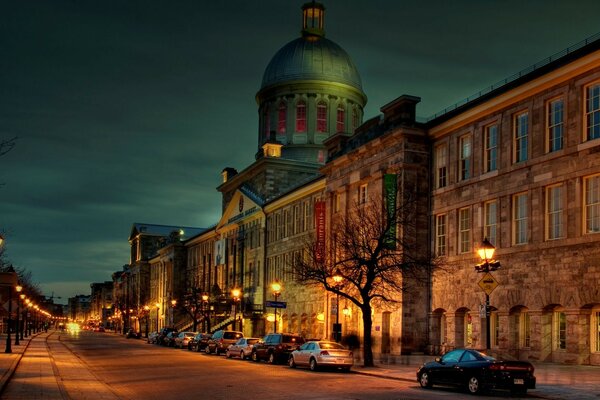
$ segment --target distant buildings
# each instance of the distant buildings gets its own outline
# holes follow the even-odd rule
[[[541,63],[428,120],[420,121],[415,117],[419,97],[403,95],[381,108],[382,115],[362,123],[365,98],[357,70],[344,50],[324,37],[324,7],[317,2],[304,5],[302,37],[280,48],[267,67],[257,97],[259,112],[258,149],[255,162],[241,171],[225,167],[222,181],[223,215],[217,223],[206,229],[134,224],[130,237],[131,263],[113,275],[113,321],[119,329],[131,326],[138,331],[156,330],[164,326],[212,331],[221,327],[241,329],[248,335],[259,336],[275,329],[300,333],[308,337],[333,337],[333,322],[341,317],[342,337],[363,336],[359,309],[318,288],[299,285],[289,267],[303,255],[303,244],[315,234],[315,216],[324,217],[328,239],[332,220],[384,190],[386,176],[391,176],[398,188],[398,198],[409,195],[417,200],[411,225],[399,226],[396,234],[413,244],[412,250],[434,260],[438,269],[424,270],[425,278],[402,276],[408,288],[395,305],[374,303],[373,321],[374,351],[378,355],[421,352],[436,353],[455,347],[486,348],[486,325],[489,320],[491,352],[518,359],[600,365],[600,102],[600,41],[597,36]],[[475,252],[486,237],[494,245],[501,268],[493,273],[495,285],[487,286],[491,314],[486,318],[483,289],[475,265],[481,262]],[[268,307],[275,300],[286,303],[283,309]],[[283,286],[276,294],[271,284],[276,281]],[[241,290],[240,299],[232,296],[232,288]]]

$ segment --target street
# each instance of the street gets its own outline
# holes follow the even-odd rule
[[[242,399],[354,399],[358,400],[411,399],[436,399],[440,398],[471,399],[475,397],[450,389],[422,390],[416,382],[401,381],[350,373],[324,371],[315,373],[302,369],[292,369],[285,365],[270,365],[266,363],[257,363],[147,344],[144,339],[126,339],[121,335],[83,331],[76,334],[58,332],[32,342],[42,346],[47,345],[51,355],[52,364],[59,386],[53,397],[42,393],[31,394],[32,387],[38,384],[38,377],[31,381],[31,363],[41,359],[41,353],[34,357],[24,358],[2,395],[3,399],[47,398],[82,399],[219,399],[225,400]],[[508,397],[508,394],[495,394],[491,397]]]

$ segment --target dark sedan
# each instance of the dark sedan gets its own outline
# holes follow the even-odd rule
[[[507,389],[514,393],[525,394],[528,389],[535,389],[536,379],[534,375],[534,368],[531,363],[522,361],[500,361],[478,351],[470,349],[457,349],[449,352],[431,362],[426,363],[417,370],[417,380],[423,388],[428,388],[434,385],[465,387],[471,395],[492,389]]]

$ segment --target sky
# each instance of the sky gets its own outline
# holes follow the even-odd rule
[[[258,137],[257,94],[265,67],[279,48],[300,36],[302,0],[231,0],[227,1],[185,0],[68,0],[0,1],[0,140],[18,137],[14,149],[0,158],[0,233],[4,234],[6,259],[15,266],[31,271],[34,281],[57,303],[66,303],[70,296],[90,293],[90,283],[111,280],[111,274],[129,262],[128,237],[134,222],[201,227],[208,227],[219,221],[221,172],[226,166],[242,170],[254,161]],[[455,0],[451,1],[355,0],[326,0],[325,34],[349,53],[360,73],[368,100],[364,120],[379,115],[379,108],[403,94],[419,96],[418,117],[429,116],[545,58],[600,32],[598,0]]]

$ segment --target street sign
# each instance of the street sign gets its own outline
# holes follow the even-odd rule
[[[478,284],[484,292],[488,295],[490,295],[493,291],[499,284],[497,280],[488,271],[482,278],[479,282]]]
[[[277,308],[286,308],[286,302],[276,301],[266,301],[265,304],[266,307]]]

